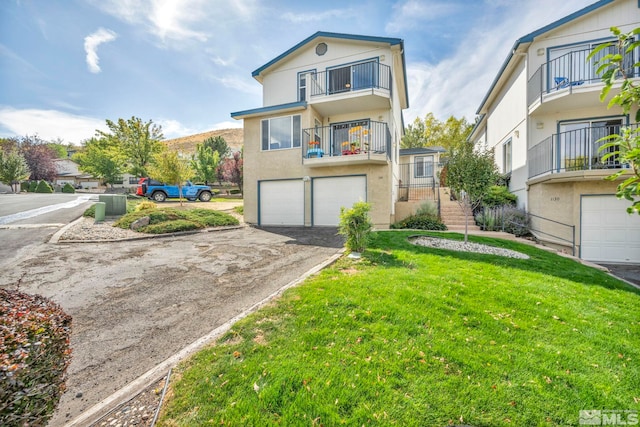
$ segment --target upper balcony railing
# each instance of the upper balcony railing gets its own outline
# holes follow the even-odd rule
[[[341,156],[350,156],[354,159],[358,158],[385,155],[387,159],[391,159],[391,135],[387,123],[364,120],[322,127],[303,129],[302,153],[304,159],[317,158],[335,158]]]
[[[586,59],[594,49],[585,49],[572,51],[547,62],[541,65],[529,80],[527,87],[527,105],[531,106],[536,100],[544,101],[544,96],[551,93],[565,91],[572,92],[574,88],[579,87],[585,84],[601,82],[601,74],[597,73],[597,60],[607,53],[606,50],[600,51],[594,58]],[[636,77],[640,75],[639,70],[633,67],[634,62],[633,51],[625,56],[624,61],[628,77]]]
[[[560,173],[584,170],[625,168],[629,166],[620,163],[616,155],[603,160],[603,156],[614,150],[610,148],[600,151],[600,147],[610,141],[601,139],[620,132],[623,125],[609,125],[607,126],[596,126],[577,129],[552,135],[528,150],[527,158],[529,166],[528,177],[532,178],[547,173]],[[638,123],[628,126],[634,129],[638,129]]]
[[[371,62],[360,63],[332,69],[325,71],[310,74],[310,93],[311,97],[325,95],[331,95],[351,92],[366,89],[380,89],[391,90],[391,71],[389,66],[381,64],[376,61],[369,61]]]

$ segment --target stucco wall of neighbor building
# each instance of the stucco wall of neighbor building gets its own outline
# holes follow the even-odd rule
[[[575,226],[576,255],[579,253],[581,208],[580,202],[581,196],[590,194],[605,195],[615,194],[618,182],[612,182],[602,179],[612,171],[601,170],[597,171],[584,171],[570,172],[549,176],[532,181],[528,191],[529,213],[555,221]],[[572,235],[570,227],[565,226],[536,218],[532,218],[532,228],[543,231],[537,236],[541,239],[557,243],[570,251],[570,243],[560,241],[557,236],[571,241]],[[562,178],[567,179],[573,178],[575,181],[557,181]]]

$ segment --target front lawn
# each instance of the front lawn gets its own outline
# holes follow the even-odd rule
[[[532,258],[524,260],[414,246],[406,241],[411,232],[378,232],[360,262],[345,258],[285,294],[282,298],[236,324],[217,344],[201,352],[176,369],[159,424],[167,426],[216,425],[239,426],[250,425],[358,425],[439,426],[462,424],[477,426],[540,426],[577,425],[580,409],[640,410],[640,292],[601,272],[531,246],[487,238],[469,238],[473,241],[500,246],[528,254]]]

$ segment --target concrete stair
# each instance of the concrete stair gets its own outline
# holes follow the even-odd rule
[[[464,232],[465,228],[465,212],[458,202],[454,200],[450,200],[449,188],[443,187],[439,187],[440,195],[440,212],[442,221],[450,231],[457,231]],[[470,206],[463,207],[468,210],[469,214],[468,219],[468,231],[480,231],[479,227],[475,225],[475,221],[471,214]]]

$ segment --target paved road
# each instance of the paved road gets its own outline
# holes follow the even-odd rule
[[[34,244],[11,263],[3,265],[0,277],[0,287],[12,287],[21,279],[20,290],[45,295],[59,303],[73,318],[72,340],[73,358],[68,371],[67,389],[49,426],[62,426],[186,346],[213,330],[298,277],[311,268],[338,252],[342,245],[334,230],[282,229],[266,230],[243,228],[232,230],[158,239],[111,243],[57,244],[44,243]]]

